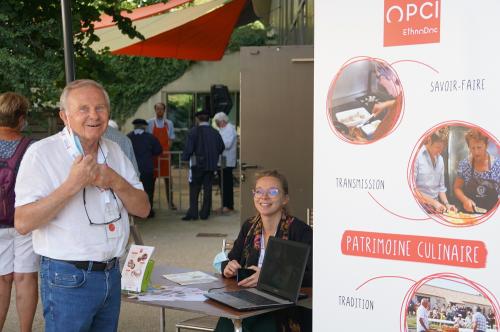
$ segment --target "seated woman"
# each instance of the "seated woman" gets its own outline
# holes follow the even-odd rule
[[[465,211],[470,212],[484,212],[493,208],[496,206],[500,192],[500,159],[494,157],[487,152],[488,140],[487,136],[477,129],[471,129],[466,133],[465,137],[469,151],[469,157],[460,161],[457,172],[457,176],[454,183],[454,192],[456,196],[462,204]]]
[[[416,158],[414,165],[414,172],[417,198],[421,205],[430,213],[442,213],[448,211],[457,212],[456,208],[449,203],[446,193],[447,189],[445,185],[445,167],[443,158],[441,154],[448,142],[448,127],[443,127],[431,133],[426,139]]]
[[[274,170],[261,172],[256,177],[256,185],[253,191],[254,197],[254,203],[257,213],[254,217],[248,219],[243,225],[231,251],[228,255],[228,260],[222,263],[221,272],[224,277],[229,278],[235,277],[239,268],[247,268],[257,271],[237,284],[242,287],[256,287],[269,237],[273,236],[283,239],[306,243],[312,247],[312,229],[302,221],[288,214],[286,207],[289,201],[287,179],[281,174]],[[297,306],[276,311],[243,320],[243,331],[312,331],[312,310]],[[312,287],[312,249],[304,275],[302,286],[307,287]],[[221,318],[217,325],[216,331],[235,331],[231,320]]]

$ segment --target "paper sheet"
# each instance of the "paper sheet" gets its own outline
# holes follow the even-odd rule
[[[149,292],[137,296],[139,301],[205,301],[206,297],[203,295],[205,291],[195,288],[175,286],[163,286],[161,289],[148,291]]]
[[[213,282],[217,280],[217,278],[203,272],[199,271],[190,272],[174,274],[163,275],[163,277],[167,279],[177,283],[181,285],[187,285],[198,284],[209,283]]]

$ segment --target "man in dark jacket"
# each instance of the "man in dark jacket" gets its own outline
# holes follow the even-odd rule
[[[135,119],[132,123],[135,129],[127,135],[131,140],[140,175],[140,179],[148,196],[151,207],[151,210],[148,218],[154,217],[155,213],[152,207],[153,207],[154,184],[155,179],[153,175],[154,166],[153,165],[153,156],[157,156],[161,154],[163,149],[156,137],[145,131],[148,125],[147,121],[143,119]]]
[[[205,110],[195,114],[197,125],[189,131],[185,147],[182,156],[182,161],[189,161],[190,165],[190,183],[189,187],[190,191],[190,206],[185,217],[181,218],[184,220],[197,220],[198,216],[202,219],[206,219],[210,216],[212,197],[212,184],[214,173],[217,169],[217,165],[219,158],[225,147],[222,139],[218,131],[211,127],[209,123],[209,112]],[[203,185],[203,199],[202,208],[198,214],[198,196]]]

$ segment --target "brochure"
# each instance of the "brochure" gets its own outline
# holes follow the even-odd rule
[[[148,284],[151,271],[152,271],[153,261],[150,260],[155,247],[147,246],[132,245],[127,256],[122,272],[122,277],[121,282],[122,290],[137,292],[141,292],[141,290],[146,289]],[[144,283],[145,287],[142,287]]]

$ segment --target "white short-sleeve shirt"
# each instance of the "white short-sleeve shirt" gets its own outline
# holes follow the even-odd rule
[[[101,197],[101,193],[94,187],[88,186],[86,190],[86,204],[83,203],[83,190],[72,197],[55,218],[43,226],[33,231],[33,247],[35,252],[40,255],[55,259],[85,261],[104,261],[121,256],[124,252],[129,237],[129,225],[128,214],[122,203],[115,193],[122,218],[111,225],[90,225],[85,206],[97,223],[104,222],[104,201]],[[15,206],[19,207],[36,201],[46,197],[59,187],[68,177],[74,159],[68,151],[64,139],[63,131],[47,138],[32,144],[25,154],[20,165],[15,187],[16,199]],[[98,154],[103,156],[108,166],[119,174],[135,188],[144,189],[130,161],[115,142],[101,138]]]
[[[415,332],[419,332],[427,330],[429,327],[429,314],[426,308],[422,305],[421,304],[417,310],[417,316],[416,314],[417,322],[417,331]],[[421,322],[420,324],[420,319],[421,317],[423,321],[425,325],[426,326],[422,326]]]

